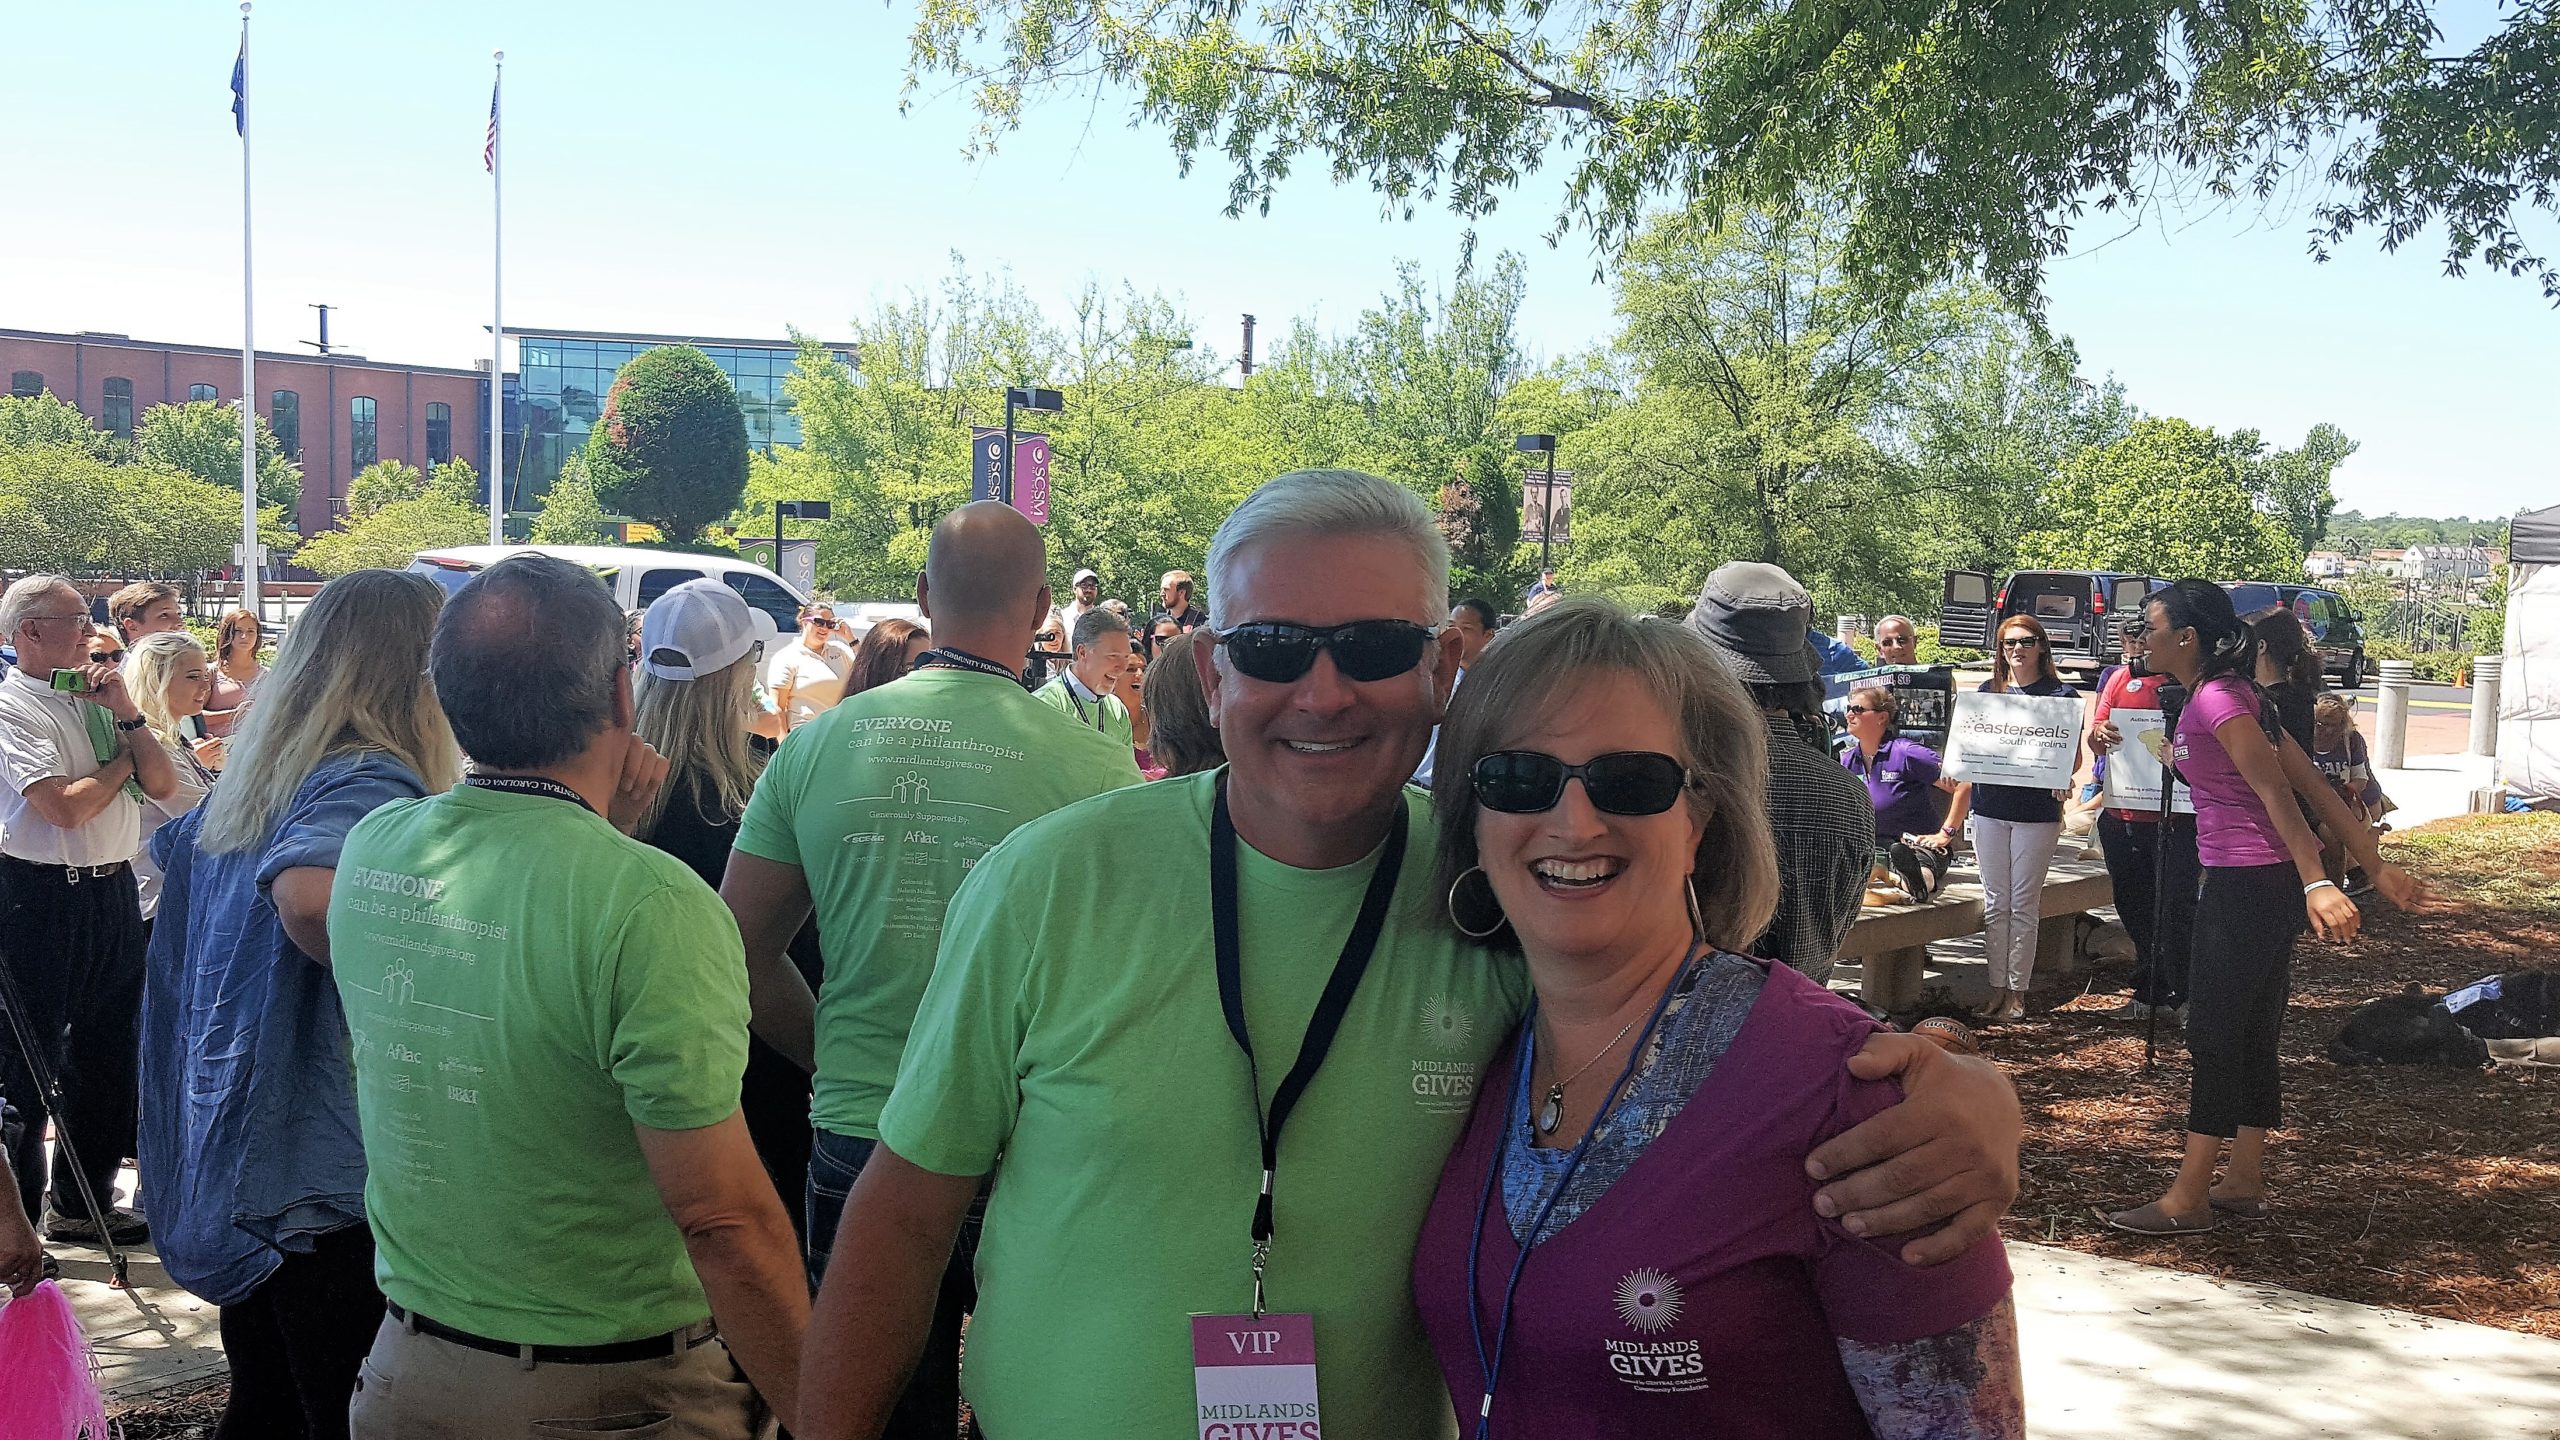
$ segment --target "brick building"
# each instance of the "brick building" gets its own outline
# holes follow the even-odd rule
[[[337,524],[351,477],[378,459],[398,460],[422,469],[459,455],[487,474],[489,392],[486,371],[372,362],[354,354],[304,355],[261,351],[256,358],[256,408],[304,474],[296,527],[306,536]],[[142,341],[107,333],[59,334],[0,328],[0,368],[13,395],[52,394],[73,404],[101,428],[129,438],[141,415],[156,404],[239,399],[241,366],[239,349]]]

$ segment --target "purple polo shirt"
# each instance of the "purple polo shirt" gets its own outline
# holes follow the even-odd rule
[[[1887,845],[1908,833],[1927,833],[1938,829],[1941,823],[1931,795],[1941,774],[1942,760],[1938,753],[1908,738],[1895,736],[1880,745],[1871,762],[1854,742],[1841,753],[1841,764],[1864,781],[1876,816],[1876,841],[1879,846]]]
[[[1860,1011],[1785,966],[1774,966],[1744,1027],[1672,1123],[1593,1206],[1535,1247],[1515,1295],[1490,1434],[1515,1440],[1551,1440],[1560,1436],[1715,1436],[1722,1440],[1864,1440],[1871,1432],[1836,1352],[1839,1337],[1883,1345],[1941,1334],[1989,1315],[2011,1286],[2004,1249],[1994,1236],[1944,1266],[1917,1271],[1898,1260],[1899,1241],[1859,1240],[1816,1214],[1802,1159],[1816,1146],[1898,1101],[1896,1086],[1851,1078],[1844,1063],[1877,1027]],[[1468,1261],[1481,1197],[1512,1087],[1485,1083],[1424,1224],[1414,1264],[1417,1305],[1465,1429],[1472,1432],[1484,1388],[1469,1316]],[[1506,1282],[1518,1253],[1497,1189],[1484,1211],[1474,1307],[1490,1354]],[[1509,1046],[1487,1073],[1505,1075],[1516,1062]]]

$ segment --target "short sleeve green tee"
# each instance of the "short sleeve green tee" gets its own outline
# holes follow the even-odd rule
[[[442,795],[382,805],[350,832],[336,869],[329,915],[333,970],[350,1033],[378,1277],[386,1297],[408,1309],[469,1332],[518,1343],[590,1345],[662,1334],[707,1316],[705,1294],[646,1167],[632,1126],[685,1131],[721,1122],[737,1110],[747,1047],[747,986],[738,929],[719,897],[680,861],[620,834],[584,807],[554,798],[463,787]]]
[[[1139,779],[1131,749],[1071,723],[1005,677],[936,666],[854,696],[792,734],[765,769],[741,823],[736,849],[804,870],[825,960],[817,1007],[812,1122],[831,1133],[874,1138],[940,941],[946,906],[963,879],[998,842],[1027,821]]]
[[[1096,700],[1076,694],[1063,672],[1033,693],[1036,699],[1074,720],[1082,727],[1108,736],[1123,746],[1134,747],[1134,723],[1124,703],[1114,695],[1103,695]]]
[[[980,1294],[966,1349],[965,1389],[988,1432],[1100,1440],[1196,1432],[1189,1315],[1243,1311],[1250,1303],[1250,1226],[1261,1168],[1252,1077],[1222,1018],[1215,973],[1207,852],[1214,773],[1112,794],[1021,829],[974,872],[953,902],[941,952],[880,1136],[899,1156],[946,1175],[997,1172],[976,1263]],[[1528,991],[1518,962],[1458,942],[1432,896],[1433,833],[1426,800],[1412,795],[1407,855],[1386,930],[1330,1052],[1280,1140],[1268,1306],[1314,1314],[1321,1403],[1328,1433],[1393,1440],[1444,1435],[1452,1424],[1446,1391],[1410,1298],[1412,1247],[1483,1067],[1515,1023]],[[1247,1021],[1260,1054],[1263,1107],[1285,1074],[1351,927],[1376,859],[1322,872],[1299,871],[1239,846],[1240,932]],[[1091,864],[1093,854],[1150,856],[1146,866]]]

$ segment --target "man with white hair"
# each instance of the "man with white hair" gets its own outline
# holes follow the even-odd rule
[[[1449,1401],[1411,1299],[1412,1245],[1482,1069],[1519,1019],[1528,991],[1520,963],[1461,942],[1439,910],[1429,804],[1404,788],[1449,694],[1461,638],[1447,629],[1447,548],[1425,507],[1403,486],[1351,471],[1302,471],[1267,483],[1220,526],[1209,555],[1213,611],[1193,656],[1230,764],[1222,770],[1116,791],[1028,824],[978,865],[950,903],[937,962],[812,1319],[800,1433],[816,1440],[876,1436],[924,1341],[943,1260],[983,1177],[1003,1164],[986,1213],[963,1386],[986,1432],[1090,1439],[1199,1433],[1193,1316],[1312,1315],[1323,1422],[1335,1434],[1396,1439],[1446,1433]],[[1894,1141],[1850,1131],[1829,1175],[1896,1153],[1911,1172],[1882,1183],[1871,1169],[1824,1192],[1843,1214],[1935,1187],[1931,1219],[1976,1206],[1947,1233],[1971,1243],[2014,1190],[2014,1102],[1990,1067],[1966,1068],[1921,1040],[1884,1038],[1913,1061]],[[1144,868],[1091,862],[1113,852],[1150,855]]]
[[[1907,666],[1918,664],[1916,626],[1910,618],[1899,614],[1888,614],[1877,621],[1873,631],[1880,665]]]
[[[113,1207],[113,1180],[136,1141],[136,1042],[145,937],[132,861],[140,845],[140,797],[173,798],[180,784],[170,757],[153,735],[115,665],[89,661],[90,621],[82,595],[62,576],[32,574],[0,594],[0,633],[15,645],[19,663],[0,679],[0,962],[24,1011],[16,1019],[63,1081],[63,1120],[83,1163],[78,1176],[61,1149],[52,1158],[49,1214],[42,1140],[46,1107],[15,1029],[0,1029],[0,1094],[18,1110],[23,1128],[10,1154],[19,1200],[57,1241],[138,1243],[149,1234],[140,1216]],[[83,1178],[107,1215],[93,1215],[79,1184]]]
[[[1071,661],[1034,694],[1034,698],[1089,728],[1134,750],[1134,723],[1127,706],[1114,692],[1132,651],[1130,628],[1125,618],[1106,608],[1095,607],[1077,618],[1071,631]]]

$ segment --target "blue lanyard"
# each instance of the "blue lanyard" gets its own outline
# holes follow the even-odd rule
[[[1487,1440],[1501,1362],[1505,1352],[1516,1293],[1528,1259],[1553,1212],[1589,1153],[1590,1146],[1621,1100],[1668,1005],[1698,954],[1694,947],[1659,998],[1617,1078],[1581,1139],[1574,1145],[1560,1178],[1537,1210],[1506,1281],[1489,1360],[1481,1321],[1479,1264],[1489,1202],[1500,1176],[1509,1142],[1507,1107],[1504,1125],[1498,1129],[1473,1220],[1466,1278],[1466,1298],[1472,1339],[1484,1388],[1475,1432],[1476,1440]],[[1534,1063],[1536,1002],[1534,998],[1524,1019],[1514,1094],[1526,1094]]]

